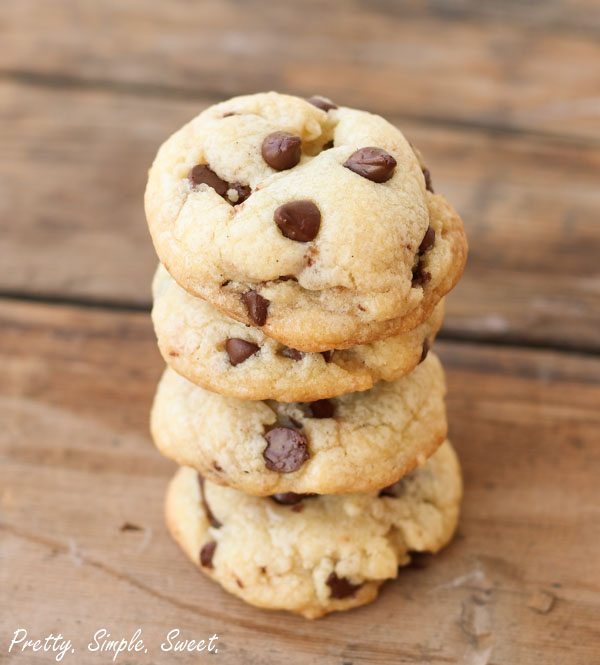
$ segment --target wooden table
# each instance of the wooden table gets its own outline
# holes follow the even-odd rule
[[[94,631],[104,627],[121,638],[141,626],[149,653],[123,656],[117,662],[140,663],[308,664],[463,663],[469,665],[590,664],[600,662],[599,472],[600,380],[600,11],[596,0],[512,2],[465,0],[276,3],[267,1],[5,0],[0,7],[0,364],[0,662],[54,663],[50,654],[6,654],[14,630],[24,626],[32,639],[60,631],[78,650],[62,662],[110,663],[110,655],[85,652]],[[427,156],[437,190],[445,192],[463,214],[472,246],[468,270],[449,302],[447,321],[437,347],[448,369],[450,430],[464,467],[466,491],[458,537],[442,555],[401,573],[374,605],[317,622],[249,608],[197,573],[170,540],[162,523],[163,492],[174,467],[155,452],[147,433],[148,410],[161,367],[149,319],[149,282],[156,263],[141,209],[145,173],[160,140],[207,105],[230,95],[267,89],[328,96],[340,103],[379,111],[400,126]],[[189,638],[219,634],[219,654],[163,654],[158,647],[173,626]]]

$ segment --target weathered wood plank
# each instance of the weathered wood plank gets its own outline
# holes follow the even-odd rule
[[[428,3],[402,2],[353,3],[350,9],[343,0],[326,2],[275,3],[258,0],[241,3],[231,0],[208,0],[198,3],[176,0],[166,3],[148,3],[141,0],[108,0],[103,3],[59,0],[46,5],[35,0],[11,0],[2,6],[0,69],[12,75],[30,74],[108,84],[130,85],[140,89],[157,86],[187,94],[208,93],[219,97],[271,88],[308,95],[321,92],[345,104],[367,108],[390,115],[407,114],[442,121],[462,122],[600,138],[600,123],[595,93],[600,75],[600,12],[595,2],[476,3],[472,0]]]
[[[553,0],[549,2],[538,0],[507,2],[503,0],[489,0],[485,3],[478,0],[430,0],[426,3],[395,2],[383,0],[387,11],[392,12],[397,16],[402,16],[412,11],[417,11],[420,15],[429,14],[450,20],[494,22],[498,21],[508,24],[515,24],[539,30],[572,31],[594,30],[600,28],[600,14],[596,0]]]
[[[4,370],[0,391],[0,559],[0,587],[5,592],[0,622],[3,644],[18,626],[27,627],[33,637],[59,631],[77,646],[76,663],[99,662],[84,650],[93,632],[104,626],[116,637],[143,628],[150,654],[128,658],[126,662],[198,662],[198,656],[166,656],[158,650],[167,630],[178,626],[188,638],[220,635],[220,663],[326,663],[493,663],[497,665],[590,665],[600,647],[597,620],[600,604],[600,573],[594,553],[600,545],[597,493],[600,360],[557,353],[445,343],[438,345],[448,369],[451,432],[464,464],[466,491],[459,536],[446,551],[422,568],[405,569],[372,606],[315,623],[249,608],[198,574],[170,541],[162,525],[161,502],[171,465],[158,457],[147,437],[147,416],[154,385],[161,369],[147,315],[109,312],[4,301],[0,303],[0,361]],[[121,530],[126,522],[141,527],[141,531]]]
[[[0,291],[116,302],[148,306],[150,277],[156,262],[143,217],[142,198],[146,172],[157,147],[167,135],[209,103],[139,97],[107,91],[56,90],[3,83],[0,87],[0,118],[12,131],[0,134],[0,210],[2,229],[0,248]],[[464,216],[471,245],[470,261],[456,297],[449,300],[447,328],[452,333],[600,350],[600,277],[597,258],[600,253],[600,235],[597,217],[600,206],[600,150],[568,142],[530,137],[509,137],[483,131],[434,127],[397,118],[396,122],[423,151],[432,171],[436,189],[445,193]]]

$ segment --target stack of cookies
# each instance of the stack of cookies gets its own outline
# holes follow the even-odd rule
[[[305,99],[271,93],[238,97],[209,108],[170,137],[160,149],[149,175],[145,204],[149,228],[161,263],[155,277],[153,319],[159,346],[168,366],[158,387],[151,418],[152,435],[159,450],[182,466],[169,486],[165,513],[171,533],[191,560],[228,591],[259,607],[289,610],[313,618],[373,601],[383,581],[394,578],[415,552],[436,552],[450,540],[457,522],[461,490],[460,468],[447,436],[444,374],[438,358],[429,350],[443,319],[443,298],[460,278],[466,258],[466,240],[460,218],[443,197],[433,193],[430,176],[419,154],[396,128],[377,115],[337,106],[325,97]]]

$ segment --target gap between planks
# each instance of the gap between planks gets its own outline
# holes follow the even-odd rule
[[[124,82],[108,79],[86,79],[64,74],[46,74],[23,69],[0,69],[0,81],[19,85],[57,90],[103,91],[137,97],[162,100],[166,97],[180,101],[197,101],[210,105],[223,101],[226,97],[218,90],[194,90],[181,86],[171,86],[163,84]],[[498,136],[531,138],[555,143],[587,148],[600,147],[600,138],[565,134],[554,131],[536,130],[509,124],[502,124],[486,121],[464,120],[457,117],[408,113],[400,109],[395,109],[382,115],[397,123],[408,122],[434,127],[460,130]]]

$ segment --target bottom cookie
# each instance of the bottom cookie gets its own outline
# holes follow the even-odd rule
[[[309,618],[317,618],[330,612],[347,610],[373,601],[384,580],[396,577],[399,566],[408,565],[413,552],[436,552],[449,542],[457,524],[462,485],[459,463],[451,444],[447,440],[426,463],[393,485],[377,493],[341,495],[300,495],[288,493],[266,497],[248,496],[237,490],[203,481],[192,468],[182,467],[171,482],[166,498],[166,521],[171,534],[194,563],[231,593],[258,607],[291,611]]]

